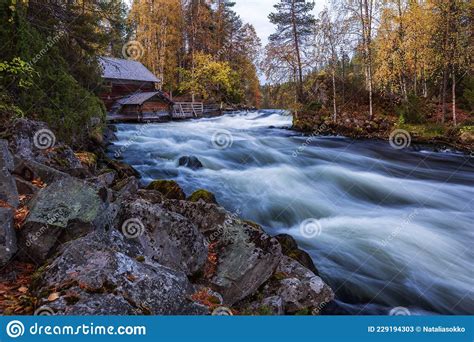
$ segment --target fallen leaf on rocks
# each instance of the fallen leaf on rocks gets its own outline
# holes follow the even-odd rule
[[[20,206],[15,212],[14,218],[15,226],[18,229],[20,229],[27,217],[29,213],[29,211],[28,207],[24,206]]]
[[[57,300],[60,296],[60,293],[56,292],[52,293],[48,296],[48,301],[52,302],[53,301]]]
[[[36,178],[31,181],[32,184],[39,188],[43,188],[46,187],[46,183],[43,182],[40,178]]]

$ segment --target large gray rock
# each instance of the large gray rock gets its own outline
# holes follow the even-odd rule
[[[209,287],[222,294],[226,305],[231,305],[256,291],[262,284],[270,278],[279,263],[282,256],[280,245],[277,240],[267,235],[257,225],[251,225],[236,218],[236,216],[213,204],[199,202],[165,201],[164,206],[171,211],[179,213],[197,225],[212,246],[217,258],[217,265],[207,265],[214,269],[207,279]]]
[[[0,267],[4,266],[12,257],[16,253],[17,249],[16,239],[14,225],[14,210],[11,208],[6,208],[0,207]]]
[[[125,201],[121,215],[122,219],[121,230],[125,235],[136,239],[143,247],[145,255],[152,258],[163,265],[178,269],[189,275],[193,274],[200,270],[205,264],[207,257],[207,248],[204,237],[199,231],[196,226],[183,216],[165,209],[159,203],[152,203],[148,200],[141,198]],[[138,233],[132,229],[142,229],[142,233]],[[142,191],[142,196],[146,196],[146,191]]]
[[[187,218],[192,222],[197,225],[200,231],[207,236],[212,234],[219,235],[218,229],[224,224],[229,215],[229,213],[224,209],[214,204],[199,202],[188,202],[182,201],[171,200],[162,202],[164,207],[169,210],[180,214]],[[213,242],[211,238],[209,242]]]
[[[252,309],[266,304],[279,302],[275,299],[282,299],[284,314],[296,314],[300,313],[311,314],[318,314],[334,297],[333,291],[322,279],[293,259],[288,257],[284,256],[278,266],[273,277],[262,287],[258,297],[265,298],[261,301],[254,302],[249,305]],[[269,301],[270,297],[273,300]]]
[[[97,190],[86,183],[75,179],[70,176],[53,182],[48,186],[37,193],[29,205],[30,213],[19,233],[18,240],[19,245],[27,256],[38,262],[44,261],[50,254],[58,243],[73,239],[100,227],[103,222],[103,215],[107,206],[100,198]]]
[[[67,315],[182,315],[208,314],[208,310],[202,306],[193,302],[189,299],[195,291],[184,273],[172,270],[140,255],[133,254],[139,251],[130,246],[124,237],[113,229],[109,234],[95,233],[71,242],[63,246],[59,255],[51,264],[46,267],[40,277],[37,288],[37,292],[40,297],[40,304],[46,305],[58,314]],[[56,294],[51,301],[51,292]]]
[[[50,130],[46,123],[27,119],[17,119],[10,129],[12,136],[10,140],[10,145],[16,156],[23,159],[36,161],[63,170],[72,170],[81,168],[81,162],[75,155],[71,148],[66,145],[57,142],[55,134]]]
[[[13,170],[14,165],[12,156],[8,148],[7,142],[4,140],[0,140],[0,201],[4,201],[14,208],[18,207],[19,203],[18,193],[15,180],[11,174]]]
[[[15,168],[13,173],[23,179],[30,182],[34,179],[41,179],[44,183],[49,184],[62,179],[69,178],[71,177],[68,174],[57,170],[53,168],[40,163],[36,162],[32,160],[26,160],[15,156],[14,158],[15,164]]]
[[[228,215],[226,222],[212,233],[218,262],[214,275],[209,279],[211,287],[222,295],[226,304],[231,305],[240,300],[253,293],[266,281],[270,278],[279,263],[282,256],[280,245],[276,239],[272,238],[259,229],[245,223]]]

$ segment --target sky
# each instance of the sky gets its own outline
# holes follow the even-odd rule
[[[234,8],[236,12],[240,15],[244,23],[250,23],[255,27],[256,31],[262,42],[264,47],[268,41],[268,36],[274,32],[274,26],[268,21],[268,16],[274,9],[274,5],[280,1],[278,0],[233,0],[237,3]],[[326,0],[315,0],[315,6],[314,13],[316,14],[323,9]],[[125,0],[130,7],[132,0]]]
[[[274,32],[274,25],[269,22],[268,16],[274,9],[273,5],[279,2],[279,0],[234,0],[236,3],[234,9],[240,16],[244,22],[252,24],[255,28],[262,42],[264,47],[268,41],[268,36]],[[323,9],[326,2],[325,0],[315,0],[315,6],[314,13],[316,14]]]

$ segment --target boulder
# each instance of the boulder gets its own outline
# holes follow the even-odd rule
[[[96,189],[84,182],[69,177],[55,181],[38,192],[29,205],[30,212],[22,228],[19,232],[18,241],[19,245],[27,256],[39,262],[44,261],[50,254],[58,242],[67,241],[78,237],[100,227],[103,223],[101,214],[105,212],[106,205],[101,201]]]
[[[2,267],[10,260],[17,250],[17,246],[14,225],[14,208],[8,208],[0,207],[0,267]]]
[[[231,305],[253,293],[266,281],[271,277],[281,258],[281,248],[277,240],[257,229],[229,215],[222,226],[215,227],[214,231],[208,233],[207,238],[214,245],[212,249],[216,262],[208,261],[211,271],[207,274],[209,286],[223,295],[225,305]]]
[[[19,206],[19,198],[15,180],[11,173],[13,169],[13,159],[7,146],[5,140],[0,140],[0,200],[15,208]]]
[[[119,181],[114,184],[112,189],[116,192],[116,198],[122,198],[130,196],[132,196],[137,192],[139,188],[139,184],[137,179],[134,177],[130,177]]]
[[[59,315],[197,315],[208,314],[208,310],[204,307],[195,303],[189,299],[195,291],[184,273],[170,269],[159,264],[148,258],[132,254],[138,251],[128,245],[128,241],[118,231],[113,230],[106,234],[95,232],[85,237],[69,242],[61,248],[59,255],[54,261],[43,269],[41,274],[37,275],[36,290],[41,305],[46,305]]]
[[[165,209],[159,204],[152,203],[140,198],[124,202],[121,217],[123,222],[120,227],[123,234],[131,239],[135,239],[142,247],[145,256],[149,257],[163,265],[180,270],[188,275],[193,275],[202,268],[206,262],[207,254],[207,248],[204,237],[199,231],[197,227],[186,218],[176,213],[171,212]]]
[[[107,167],[116,171],[120,179],[127,178],[131,177],[140,178],[140,173],[131,166],[125,163],[115,160],[107,158],[105,158],[104,161],[106,163]]]
[[[282,257],[280,245],[277,240],[267,235],[258,227],[237,219],[234,215],[213,204],[201,202],[165,201],[162,206],[168,210],[180,214],[195,224],[204,235],[212,247],[209,251],[210,260],[206,265],[206,269],[204,283],[215,291],[222,294],[225,305],[230,305],[253,293],[266,281],[270,278]],[[215,263],[211,262],[215,257]]]
[[[23,159],[36,161],[43,164],[51,166],[64,171],[81,167],[81,163],[74,153],[71,148],[64,144],[56,143],[56,138],[54,134],[44,122],[30,120],[28,119],[16,119],[11,129],[12,135],[10,140],[10,144],[16,156]]]
[[[167,198],[169,199],[184,200],[186,197],[184,192],[181,188],[178,183],[172,180],[155,180],[148,185],[146,189],[149,190],[159,191],[161,193]]]
[[[187,199],[189,201],[194,202],[203,201],[207,203],[209,203],[218,204],[214,194],[208,191],[203,189],[200,189],[192,193]]]
[[[15,168],[13,172],[14,174],[27,181],[30,182],[35,179],[41,179],[45,184],[49,184],[66,178],[71,178],[68,174],[57,170],[53,168],[31,160],[25,160],[15,157]]]
[[[297,242],[291,235],[285,234],[281,234],[274,237],[281,243],[282,249],[282,253],[287,256],[292,258],[297,261],[317,275],[320,275],[310,255],[306,252],[298,248]]]
[[[20,118],[15,120],[10,130],[12,132],[12,136],[10,140],[10,144],[15,154],[19,157],[25,159],[34,159],[39,156],[40,162],[45,161],[45,158],[40,155],[38,155],[39,149],[34,146],[33,140],[36,132],[49,129],[46,123],[43,122]]]
[[[201,162],[197,157],[193,156],[182,156],[184,157],[180,157],[178,161],[178,165],[181,166],[189,168],[193,170],[197,170],[198,169],[203,168],[203,164]]]
[[[14,162],[13,157],[10,152],[9,149],[8,145],[8,141],[0,139],[0,158],[2,165],[2,171],[5,170],[9,172],[12,172],[14,168]]]
[[[39,188],[30,182],[27,181],[17,176],[15,176],[15,181],[18,192],[21,195],[33,195],[37,193],[39,189]]]
[[[215,235],[219,235],[219,229],[225,222],[229,214],[226,210],[213,204],[206,203],[201,201],[197,202],[189,202],[177,201],[164,201],[163,206],[168,210],[179,214],[187,218],[196,225],[203,234],[207,236]]]
[[[100,174],[97,178],[98,183],[104,186],[111,186],[114,182],[117,176],[117,172],[113,170],[109,170]]]
[[[282,298],[284,305],[284,310],[286,314],[297,314],[303,312],[318,314],[328,303],[334,299],[334,294],[330,287],[319,277],[296,261],[291,258],[284,256],[278,266],[273,277],[262,289],[262,296],[266,297],[277,296]]]

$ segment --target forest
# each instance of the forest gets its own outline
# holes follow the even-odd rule
[[[310,127],[324,119],[350,125],[357,119],[387,121],[388,125],[398,124],[431,125],[433,130],[444,130],[444,126],[461,124],[471,128],[474,103],[474,80],[472,76],[472,2],[467,0],[331,0],[324,4],[325,8],[316,15],[315,2],[287,0],[277,2],[268,18],[275,30],[263,47],[255,28],[241,19],[234,9],[235,2],[226,0],[136,0],[130,3],[121,0],[91,1],[2,0],[0,16],[2,20],[0,62],[1,117],[28,116],[44,120],[53,125],[60,124],[65,137],[74,136],[79,142],[85,130],[75,131],[78,123],[89,125],[91,117],[105,117],[104,109],[97,96],[101,88],[97,57],[102,55],[139,60],[161,79],[160,88],[168,93],[198,97],[204,100],[248,107],[289,109],[295,113],[295,126]]]
[[[159,87],[168,93],[181,94],[192,94],[203,99],[257,107],[260,100],[260,86],[257,74],[256,63],[260,49],[260,41],[253,26],[244,23],[232,9],[234,3],[229,1],[186,1],[174,0],[134,1],[129,8],[123,0],[99,1],[48,1],[38,0],[28,1],[2,0],[0,11],[2,26],[0,37],[3,47],[0,53],[0,77],[1,115],[4,120],[25,116],[46,121],[59,130],[62,137],[69,140],[72,136],[78,144],[83,140],[92,117],[105,117],[104,107],[97,96],[102,88],[97,56],[109,56],[139,60],[163,81]]]
[[[449,1],[429,0],[425,1],[401,0],[378,1],[372,0],[331,0],[317,16],[313,15],[314,2],[280,2],[269,19],[276,25],[276,32],[270,38],[270,42],[265,48],[262,68],[270,82],[263,86],[264,106],[291,108],[296,112],[301,111],[300,119],[296,118],[295,125],[307,131],[313,129],[315,123],[325,119],[343,126],[357,125],[356,129],[365,133],[380,130],[381,123],[388,127],[395,125],[403,126],[427,136],[447,134],[446,126],[464,123],[468,132],[472,123],[474,81],[472,77],[472,19],[473,9],[471,1]],[[357,120],[368,123],[367,127],[359,127]]]

